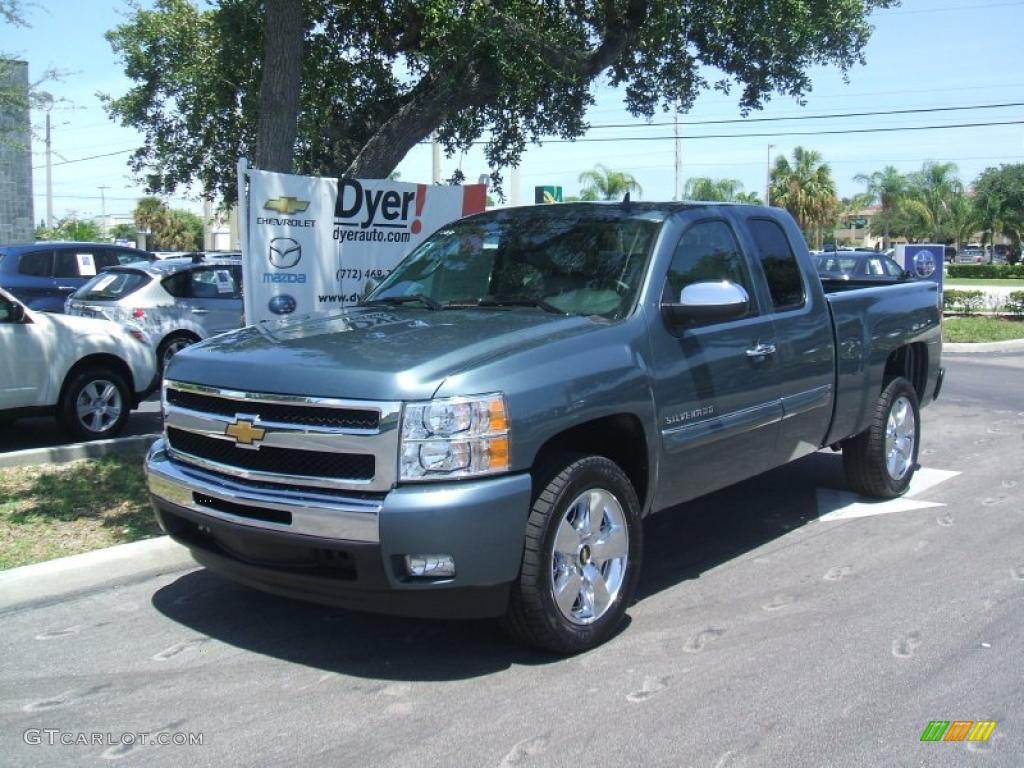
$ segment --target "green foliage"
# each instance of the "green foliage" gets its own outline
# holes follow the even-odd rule
[[[624,89],[627,110],[637,116],[652,117],[659,108],[688,110],[703,90],[736,88],[742,113],[757,109],[773,91],[802,100],[811,85],[807,72],[819,65],[837,66],[844,73],[860,62],[871,30],[867,17],[873,9],[890,7],[896,0],[830,0],[824,13],[813,4],[791,0],[587,0],[561,3],[514,0],[499,3],[444,0],[340,3],[306,0],[298,134],[293,153],[297,172],[330,175],[352,172],[386,178],[410,148],[434,131],[450,154],[466,149],[486,134],[485,154],[491,168],[515,166],[526,146],[550,136],[573,138],[584,134],[586,108],[594,103],[592,83],[601,77]],[[157,0],[145,7],[134,5],[125,21],[107,35],[133,85],[126,94],[106,100],[112,117],[142,132],[145,141],[130,163],[153,192],[167,193],[182,185],[198,184],[203,192],[234,200],[236,158],[253,155],[258,120],[264,28],[261,0],[217,0],[199,11],[189,0]],[[714,84],[704,78],[711,69],[722,74]]]
[[[743,185],[740,181],[733,179],[717,179],[709,177],[695,177],[687,179],[684,188],[683,195],[684,199],[720,202],[741,202],[758,204],[762,202],[756,194],[743,192]]]
[[[186,210],[170,209],[160,199],[153,197],[145,197],[138,201],[133,217],[139,231],[147,231],[151,233],[150,247],[156,250],[181,251],[196,250],[202,248],[203,223],[200,217]]]
[[[1012,242],[1013,248],[1012,258],[1018,261],[1021,250],[1021,242],[1024,237],[1024,164],[1015,164],[986,169],[974,183],[975,204],[979,212],[979,218],[984,224],[987,242],[993,242],[997,233],[1008,235]]]
[[[947,274],[949,278],[967,278],[1000,279],[1024,278],[1024,265],[1020,264],[1015,265],[989,264],[954,264],[947,267]]]
[[[773,205],[786,208],[802,229],[808,242],[821,246],[825,228],[832,226],[838,213],[840,204],[831,170],[819,152],[797,146],[794,151],[792,164],[785,156],[778,157],[771,171],[770,190],[770,200]]]
[[[114,226],[111,230],[110,234],[113,239],[118,240],[134,240],[138,231],[137,227],[129,224],[122,223]]]
[[[979,290],[965,290],[945,289],[943,293],[943,308],[946,312],[970,315],[976,314],[985,308],[986,294]]]
[[[53,229],[41,224],[35,230],[36,240],[43,241],[97,242],[100,238],[100,229],[94,221],[76,219],[73,214],[57,220]]]
[[[578,178],[579,183],[587,185],[581,190],[580,196],[581,200],[621,200],[627,192],[635,192],[642,195],[642,188],[633,175],[627,172],[612,170],[601,164],[597,164],[593,170],[582,172]]]
[[[1024,291],[1014,291],[1009,294],[1008,299],[1004,307],[1005,312],[1013,315],[1018,318],[1024,318]]]

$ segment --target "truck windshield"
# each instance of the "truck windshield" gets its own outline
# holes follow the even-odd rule
[[[666,215],[666,211],[615,206],[553,206],[490,212],[444,226],[409,254],[368,298],[365,303],[398,303],[435,308],[518,306],[571,315],[599,315],[613,320],[626,316],[634,306],[657,232]]]

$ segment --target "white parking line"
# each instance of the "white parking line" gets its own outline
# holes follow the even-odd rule
[[[955,471],[922,468],[916,472],[908,490],[904,496],[886,501],[872,501],[851,492],[820,487],[817,491],[817,502],[820,521],[833,521],[946,506],[942,503],[920,500],[914,497],[962,473]]]

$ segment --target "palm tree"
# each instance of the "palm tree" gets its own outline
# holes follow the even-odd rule
[[[771,191],[770,198],[773,204],[787,209],[807,235],[820,247],[824,227],[834,221],[839,208],[839,201],[831,171],[819,152],[798,147],[794,148],[792,164],[785,156],[778,157],[771,172]]]
[[[580,197],[584,200],[616,200],[623,197],[625,193],[635,191],[638,195],[642,195],[642,188],[633,175],[627,172],[611,170],[602,164],[596,164],[593,170],[582,172],[577,179],[582,184],[588,184],[581,191]]]
[[[717,179],[709,177],[693,177],[686,181],[683,195],[684,199],[723,202],[743,202],[760,204],[761,200],[755,193],[746,193],[742,191],[743,185],[740,181],[733,179]]]
[[[940,242],[949,234],[943,231],[950,219],[955,198],[964,194],[964,187],[956,176],[959,167],[953,162],[925,161],[920,172],[912,174],[909,181],[909,196],[917,200],[928,210],[932,225],[932,237],[936,242]]]
[[[877,221],[883,228],[883,249],[888,249],[890,245],[890,227],[897,207],[907,194],[908,188],[908,179],[894,167],[890,165],[880,171],[876,171],[869,175],[863,174],[857,174],[853,180],[867,184],[865,195],[858,197],[858,201],[862,201],[870,205],[879,204],[881,209],[872,224],[873,229]]]

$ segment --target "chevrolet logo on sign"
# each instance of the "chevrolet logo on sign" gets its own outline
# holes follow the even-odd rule
[[[309,201],[301,200],[294,197],[280,197],[265,201],[264,209],[274,211],[286,215],[291,215],[300,212],[306,211],[309,205]]]
[[[265,436],[267,430],[254,426],[254,421],[241,417],[236,417],[236,421],[225,428],[224,434],[234,439],[236,444],[243,447],[258,449],[260,443]]]

